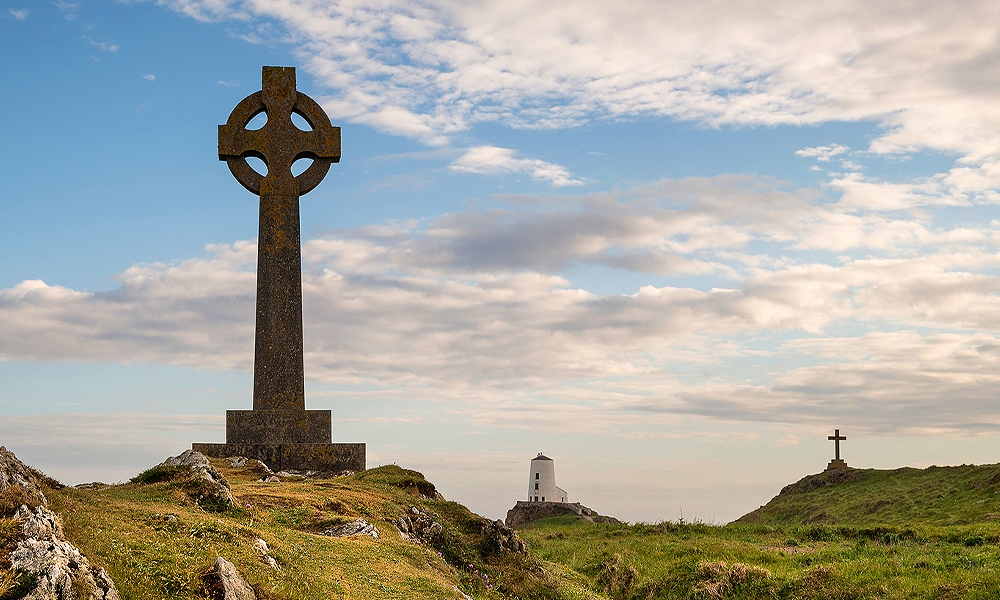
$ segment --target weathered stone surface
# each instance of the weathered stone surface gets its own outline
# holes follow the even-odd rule
[[[482,549],[483,555],[496,555],[513,553],[522,554],[526,554],[527,550],[525,544],[516,534],[513,529],[505,525],[503,521],[497,520],[483,524],[481,531],[484,539]]]
[[[205,454],[194,450],[186,450],[176,457],[171,457],[160,464],[164,466],[177,467],[188,467],[195,484],[186,489],[189,496],[201,506],[219,510],[223,510],[233,506],[235,502],[228,482],[220,472],[212,466]]]
[[[421,544],[433,546],[440,538],[443,532],[443,525],[433,520],[432,516],[416,507],[411,505],[408,513],[400,516],[394,522],[401,536],[405,540]]]
[[[325,530],[320,535],[335,537],[344,537],[358,535],[369,535],[376,539],[380,536],[377,528],[363,519],[357,519],[357,520]]]
[[[331,443],[332,419],[330,410],[227,410],[226,441],[231,444],[258,444],[313,443],[327,444]]]
[[[220,556],[215,563],[214,568],[223,588],[224,596],[224,600],[256,600],[256,595],[252,588],[235,567],[232,563]]]
[[[33,511],[22,505],[16,516],[22,523],[22,532],[24,536],[10,556],[13,569],[38,575],[38,582],[35,588],[26,596],[26,600],[119,600],[114,583],[103,569],[92,567],[86,557],[74,546],[63,538],[61,520],[53,513],[41,505]]]
[[[16,458],[13,452],[8,451],[5,447],[0,446],[0,516],[7,514],[12,514],[23,504],[33,507],[46,505],[46,499],[42,489],[43,484],[59,486],[58,482],[49,479],[32,469]]]
[[[256,549],[263,562],[275,570],[281,570],[275,558],[270,555],[270,551],[266,541],[260,538],[256,538],[254,542],[255,549]]]
[[[509,510],[504,522],[509,527],[514,528],[531,521],[549,517],[573,514],[577,515],[588,521],[595,523],[621,523],[617,518],[600,515],[595,511],[578,503],[540,502],[517,501],[514,507]]]
[[[209,456],[221,458],[233,456],[241,456],[259,460],[275,471],[290,469],[319,471],[326,473],[338,473],[346,470],[353,471],[364,471],[366,466],[366,447],[365,443],[343,444],[208,444],[201,443],[193,445],[193,449]]]

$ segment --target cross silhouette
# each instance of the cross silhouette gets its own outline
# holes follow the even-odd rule
[[[327,174],[331,164],[340,160],[340,127],[334,127],[318,103],[296,89],[295,68],[264,66],[262,74],[262,90],[246,97],[234,108],[226,124],[219,126],[218,154],[242,186],[260,197],[253,403],[253,410],[305,410],[303,358],[299,197],[315,188]],[[291,173],[292,164],[301,158],[312,159],[312,165],[296,177]],[[246,157],[260,158],[268,168],[266,176],[253,171]],[[259,130],[247,130],[248,122],[261,113],[266,113],[267,121]],[[312,127],[308,132],[298,128],[291,119],[293,113],[302,117]]]
[[[840,436],[839,429],[835,429],[835,436],[828,436],[828,440],[835,441],[835,459],[840,461],[840,451],[839,447],[840,441],[848,439],[844,436]]]

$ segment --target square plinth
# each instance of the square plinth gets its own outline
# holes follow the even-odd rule
[[[832,459],[825,470],[845,469],[849,468],[847,464],[844,460],[840,459]]]
[[[366,470],[366,443],[319,443],[251,444],[229,443],[225,444],[195,443],[191,448],[210,457],[221,458],[233,456],[240,456],[261,461],[274,471],[291,470],[309,470],[325,472],[362,471]]]
[[[228,444],[260,444],[265,445],[288,444],[330,444],[332,437],[331,410],[227,410],[226,419],[226,440]]]

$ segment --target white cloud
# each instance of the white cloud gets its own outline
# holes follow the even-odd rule
[[[143,78],[149,81],[155,81],[156,79],[155,75],[153,74],[146,74],[142,75]]]
[[[1000,223],[972,227],[936,226],[925,216],[847,210],[809,190],[787,190],[780,182],[730,176],[661,182],[616,194],[515,198],[495,208],[444,215],[422,226],[410,223],[343,231],[305,242],[303,249],[306,375],[333,396],[396,397],[443,403],[475,423],[569,431],[609,431],[632,437],[648,435],[685,413],[712,418],[817,423],[833,416],[876,431],[995,428],[987,402],[996,387],[1000,344]],[[101,292],[79,291],[30,280],[0,291],[0,360],[144,361],[202,368],[249,370],[252,358],[255,244],[210,246],[205,257],[172,264],[135,265],[120,275],[120,288]],[[666,274],[686,273],[706,278],[700,288],[649,284],[632,293],[600,296],[571,285],[562,275],[567,269],[593,266]],[[962,410],[947,409],[940,399],[961,400]]]
[[[76,17],[76,10],[79,6],[79,2],[74,3],[63,0],[56,0],[53,4],[63,15],[66,20],[74,20]]]
[[[451,168],[457,171],[475,173],[517,173],[522,172],[529,173],[535,180],[545,180],[558,187],[570,185],[581,185],[582,181],[573,179],[569,171],[564,167],[537,159],[516,158],[514,150],[490,146],[477,146],[467,150],[465,154],[452,163]]]
[[[832,157],[846,153],[849,149],[847,146],[836,144],[806,148],[796,151],[795,154],[804,157],[815,157],[820,162],[829,162]]]
[[[27,19],[29,15],[29,9],[10,9],[9,12],[10,15],[17,20],[23,21]]]
[[[118,44],[106,42],[100,42],[96,41],[89,37],[85,36],[84,35],[84,39],[92,46],[101,50],[101,51],[115,53],[117,52],[120,46]]]
[[[217,84],[225,87],[238,87],[239,85],[238,81],[232,80],[225,81],[221,80],[217,80]]]
[[[323,101],[330,114],[436,144],[477,122],[494,121],[515,127],[568,127],[596,119],[645,114],[710,124],[810,124],[838,120],[875,120],[885,127],[870,147],[876,153],[900,153],[926,148],[959,154],[973,168],[995,160],[1000,124],[995,115],[1000,6],[986,0],[874,6],[861,0],[803,5],[793,0],[734,3],[717,1],[667,4],[653,0],[617,4],[594,0],[573,0],[553,4],[535,0],[513,3],[497,0],[457,3],[447,0],[328,3],[324,0],[171,0],[168,5],[195,18],[246,21],[251,31],[273,23],[285,29],[276,35],[295,44],[305,66],[330,92]]]

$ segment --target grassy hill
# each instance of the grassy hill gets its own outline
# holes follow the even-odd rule
[[[573,517],[560,517],[528,523],[518,531],[537,557],[587,577],[592,588],[622,600],[672,598],[835,599],[1000,598],[1000,465],[885,470],[852,470],[814,474],[784,488],[770,503],[726,526],[686,522],[624,525],[594,525]]]
[[[68,538],[96,564],[109,570],[123,599],[211,598],[204,576],[218,555],[234,563],[264,600],[423,598],[462,598],[464,593],[478,600],[833,599],[1000,599],[1000,465],[831,472],[810,476],[788,486],[767,505],[726,526],[684,522],[597,524],[570,515],[528,523],[517,530],[529,553],[499,552],[488,532],[489,522],[456,503],[443,500],[421,474],[391,465],[344,477],[263,482],[256,470],[213,459],[212,464],[228,481],[236,506],[213,506],[183,469],[155,467],[125,484],[84,489],[46,486],[50,507],[61,515]],[[441,527],[420,543],[404,539],[396,525],[401,517],[420,513]],[[0,517],[0,600],[12,600],[4,593],[4,556],[19,533],[15,520]],[[322,532],[361,517],[378,528],[380,536],[327,537]],[[267,565],[254,544],[264,539],[280,570]]]
[[[206,576],[218,555],[227,559],[240,570],[262,600],[462,598],[465,593],[479,599],[582,599],[599,597],[572,581],[573,574],[542,569],[537,559],[529,554],[500,551],[488,534],[491,523],[459,504],[442,499],[420,473],[390,465],[343,477],[313,480],[283,477],[279,482],[260,482],[261,473],[249,468],[233,468],[227,460],[212,460],[212,465],[227,479],[236,505],[224,507],[205,502],[199,488],[204,483],[188,476],[189,468],[155,467],[124,484],[86,488],[52,487],[45,489],[50,508],[61,516],[67,538],[94,564],[108,570],[123,600],[209,598],[213,593]],[[395,525],[400,517],[414,517],[418,512],[439,525],[422,543],[406,540]],[[320,533],[361,517],[378,528],[378,536],[328,537]],[[19,530],[13,518],[0,518],[0,554],[11,551]],[[255,545],[258,538],[264,540],[278,568],[269,567]],[[8,599],[3,587],[4,557],[0,555],[0,598]],[[14,594],[14,578],[6,586]]]
[[[737,522],[788,526],[792,525],[833,524],[857,526],[882,525],[912,526],[917,525],[965,525],[997,522],[1000,518],[1000,464],[944,467],[933,466],[926,469],[902,468],[893,470],[857,469],[834,470],[808,476],[786,487],[766,505],[740,518]]]

